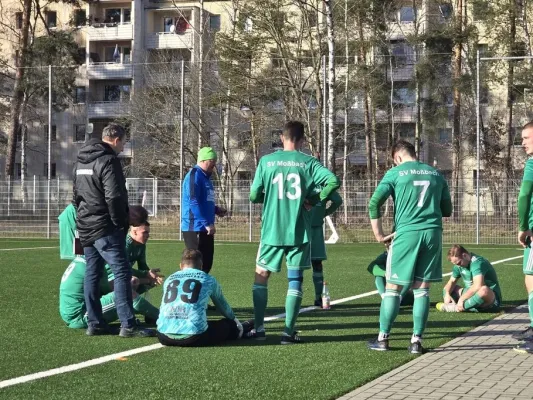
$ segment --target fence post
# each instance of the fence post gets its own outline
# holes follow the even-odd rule
[[[178,229],[179,233],[179,238],[180,242],[183,238],[182,237],[181,222],[182,224],[182,188],[181,179],[178,183],[179,191],[179,225]]]
[[[155,178],[154,183],[153,205],[153,211],[154,217],[157,217],[158,199],[158,178]]]
[[[480,244],[480,178],[479,180],[481,172],[480,167],[480,51],[478,47],[476,58],[476,140],[477,144],[476,149],[477,166],[476,181],[476,244]]]
[[[33,215],[35,215],[36,209],[36,177],[34,174],[33,179]]]
[[[51,146],[52,124],[52,67],[53,66],[49,65],[49,70],[48,107],[48,150],[47,173],[47,177],[48,181],[47,188],[47,238],[50,239],[50,218],[51,184]]]
[[[252,203],[253,202],[249,201],[249,242],[252,242],[252,232],[253,216],[253,212]]]
[[[7,215],[9,218],[10,214],[10,209],[11,191],[11,176],[9,176],[8,179],[8,185],[7,202]]]
[[[57,180],[57,210],[59,211],[61,206],[60,199],[60,180],[58,175]]]

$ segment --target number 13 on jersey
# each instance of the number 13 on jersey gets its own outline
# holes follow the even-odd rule
[[[289,200],[296,200],[300,198],[302,193],[301,188],[300,181],[300,176],[295,173],[291,173],[287,175],[285,179],[284,178],[283,173],[278,173],[272,181],[272,185],[278,185],[278,199],[281,200],[286,196]],[[289,181],[290,187],[288,191],[284,193],[284,181]]]

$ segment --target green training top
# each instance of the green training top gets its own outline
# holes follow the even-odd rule
[[[472,258],[470,264],[466,267],[462,267],[455,264],[452,271],[452,276],[457,279],[462,278],[466,289],[470,288],[473,283],[473,277],[479,275],[483,275],[485,285],[495,292],[499,299],[503,300],[500,287],[495,269],[489,261],[482,257],[471,253]]]
[[[370,201],[369,206],[370,219],[376,219],[381,217],[380,209],[390,195],[394,201],[394,223],[396,232],[401,233],[405,231],[432,229],[442,229],[442,217],[450,216],[452,209],[451,198],[447,183],[436,169],[419,161],[408,161],[389,170],[379,184]]]
[[[69,204],[58,217],[59,223],[60,254],[60,259],[66,259],[71,260],[75,258],[75,249],[74,245],[76,228],[76,210],[73,204]]]
[[[146,244],[141,244],[134,241],[128,232],[126,239],[126,253],[132,269],[132,275],[138,278],[144,278],[147,276],[150,269],[146,261]],[[114,280],[114,275],[110,267],[107,263],[105,267],[108,279],[108,281]],[[137,264],[137,269],[133,268],[134,264]]]
[[[263,202],[263,208],[261,234],[261,243],[274,246],[297,246],[309,242],[308,232],[310,228],[310,218],[307,218],[303,208],[304,200],[313,195],[313,189],[318,185],[324,188],[320,193],[320,199],[324,200],[341,185],[338,178],[315,158],[298,151],[278,151],[261,158],[255,174],[250,194],[250,200],[255,203]]]
[[[524,170],[524,173],[518,198],[518,206],[519,228],[520,231],[527,231],[533,227],[533,158],[529,158],[526,163]]]

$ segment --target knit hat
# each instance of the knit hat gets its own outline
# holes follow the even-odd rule
[[[199,150],[197,162],[199,162],[209,160],[217,160],[217,155],[215,151],[210,147],[204,147]]]

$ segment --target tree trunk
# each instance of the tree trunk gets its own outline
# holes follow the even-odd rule
[[[453,118],[452,141],[452,183],[451,192],[453,208],[453,219],[457,218],[458,214],[459,196],[459,183],[461,152],[461,99],[460,82],[462,70],[462,58],[463,40],[462,36],[463,28],[463,0],[457,0],[456,11],[455,43],[454,48],[453,77]]]
[[[327,101],[328,107],[328,167],[331,171],[335,171],[335,113],[335,89],[336,84],[335,65],[335,40],[334,33],[333,10],[333,0],[324,0],[326,11],[325,9],[326,16],[328,51],[328,97]]]
[[[16,153],[17,135],[20,131],[20,127],[21,115],[23,111],[22,105],[24,98],[23,80],[25,72],[26,60],[28,48],[28,42],[30,26],[30,21],[32,6],[32,0],[24,0],[23,5],[23,20],[20,45],[19,58],[16,67],[14,91],[11,108],[10,123],[10,129],[8,133],[8,143],[5,168],[6,177],[14,177],[14,168]]]
[[[345,36],[345,61],[346,67],[344,99],[344,126],[343,149],[343,177],[342,186],[346,191],[348,176],[348,128],[349,124],[348,119],[348,115],[350,108],[350,103],[348,95],[350,74],[349,61],[349,52],[348,29],[348,0],[345,0],[344,20]],[[348,218],[347,201],[343,201],[343,212],[344,224],[348,224]]]
[[[199,129],[198,144],[199,149],[209,144],[209,139],[204,131],[203,110],[203,85],[204,63],[204,34],[205,36],[204,0],[200,0],[200,9],[199,22],[200,28],[199,32],[198,63],[198,131]]]

